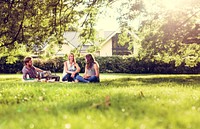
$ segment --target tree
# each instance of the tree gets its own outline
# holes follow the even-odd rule
[[[200,13],[199,7],[200,3],[198,0],[189,1],[185,0],[179,1],[170,1],[174,3],[168,4],[166,0],[157,1],[151,0],[153,1],[141,0],[137,0],[133,1],[128,1],[124,4],[129,10],[126,12],[120,11],[122,14],[120,18],[119,18],[121,25],[122,30],[130,31],[136,32],[141,41],[134,40],[130,40],[129,44],[132,45],[139,42],[141,46],[141,51],[139,54],[139,58],[143,59],[154,60],[161,60],[167,62],[176,61],[177,66],[183,62],[188,65],[193,66],[199,62],[200,62],[200,51],[199,47],[197,40],[193,40],[193,44],[188,45],[183,41],[187,41],[184,39],[188,39],[188,34],[191,34],[193,29],[198,22],[198,20]],[[139,26],[134,26],[135,21],[139,21]],[[193,35],[193,38],[197,39],[197,35]],[[127,41],[127,39],[120,42]],[[133,35],[131,39],[134,39]]]
[[[191,44],[194,43],[200,44],[200,23],[196,23],[194,29],[192,29],[189,33],[188,31],[187,36],[186,34],[183,40],[183,43]]]
[[[107,4],[113,0],[2,0],[0,3],[0,58],[7,55],[7,61],[12,62],[16,60],[16,55],[26,54],[28,52],[35,53],[39,53],[43,47],[47,44],[52,44],[57,45],[62,44],[64,31],[78,31],[82,28],[81,36],[85,38],[82,39],[92,39],[94,36],[94,32],[95,18],[99,9]]]

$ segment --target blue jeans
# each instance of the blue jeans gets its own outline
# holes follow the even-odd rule
[[[70,73],[67,73],[67,74],[63,76],[62,81],[67,81],[71,82],[75,80],[78,75],[79,77],[79,74],[77,72],[74,77],[75,78],[72,78]]]
[[[99,77],[93,76],[89,77],[88,79],[84,79],[82,76],[78,75],[77,77],[76,75],[76,79],[80,82],[88,83],[91,82],[99,82]]]

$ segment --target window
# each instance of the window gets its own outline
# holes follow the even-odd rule
[[[118,37],[119,33],[116,34],[116,35],[112,37],[112,55],[127,55],[132,54],[133,50],[129,50],[129,48],[128,50],[129,44],[127,43],[123,46],[118,43]]]

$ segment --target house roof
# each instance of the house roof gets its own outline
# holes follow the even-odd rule
[[[65,36],[63,37],[67,40],[67,44],[68,43],[74,47],[74,48],[78,47],[81,43],[81,41],[79,37],[80,33],[78,32],[65,32],[63,36]],[[95,37],[100,38],[104,39],[103,40],[103,43],[106,43],[111,37],[112,39],[112,35],[113,37],[115,33],[116,35],[116,31],[102,31],[104,32],[99,32],[97,36]],[[98,44],[97,42],[96,44]]]
[[[78,47],[81,42],[79,38],[79,33],[77,32],[65,32],[64,35],[63,34],[65,40],[67,40],[67,44],[68,43],[74,47],[74,48]]]
[[[104,38],[106,39],[102,42],[101,46],[102,46],[108,42],[108,40],[109,40],[118,32],[116,31],[110,31],[108,34],[106,31],[107,38]]]
[[[106,38],[104,42],[102,42],[101,46],[105,45],[108,41],[109,40],[117,33],[120,33],[120,30],[115,30],[117,31],[111,31],[111,33],[109,33],[107,38]],[[140,39],[135,33],[135,32],[128,31],[128,33],[134,36],[134,38],[136,38],[137,40],[141,40]]]

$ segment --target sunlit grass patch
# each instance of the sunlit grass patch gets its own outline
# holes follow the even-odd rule
[[[113,128],[122,129],[130,129],[134,128],[149,129],[164,129],[168,128],[175,129],[197,129],[200,125],[199,121],[200,117],[200,82],[199,75],[153,75],[143,74],[139,75],[135,74],[101,74],[101,83],[92,83],[88,84],[78,83],[64,83],[60,82],[52,83],[30,82],[32,83],[21,82],[21,75],[14,75],[1,77],[5,75],[0,75],[0,128],[7,129],[16,128],[14,129],[29,128],[45,129],[43,128],[54,129],[56,128],[61,129],[99,129],[109,129]]]

